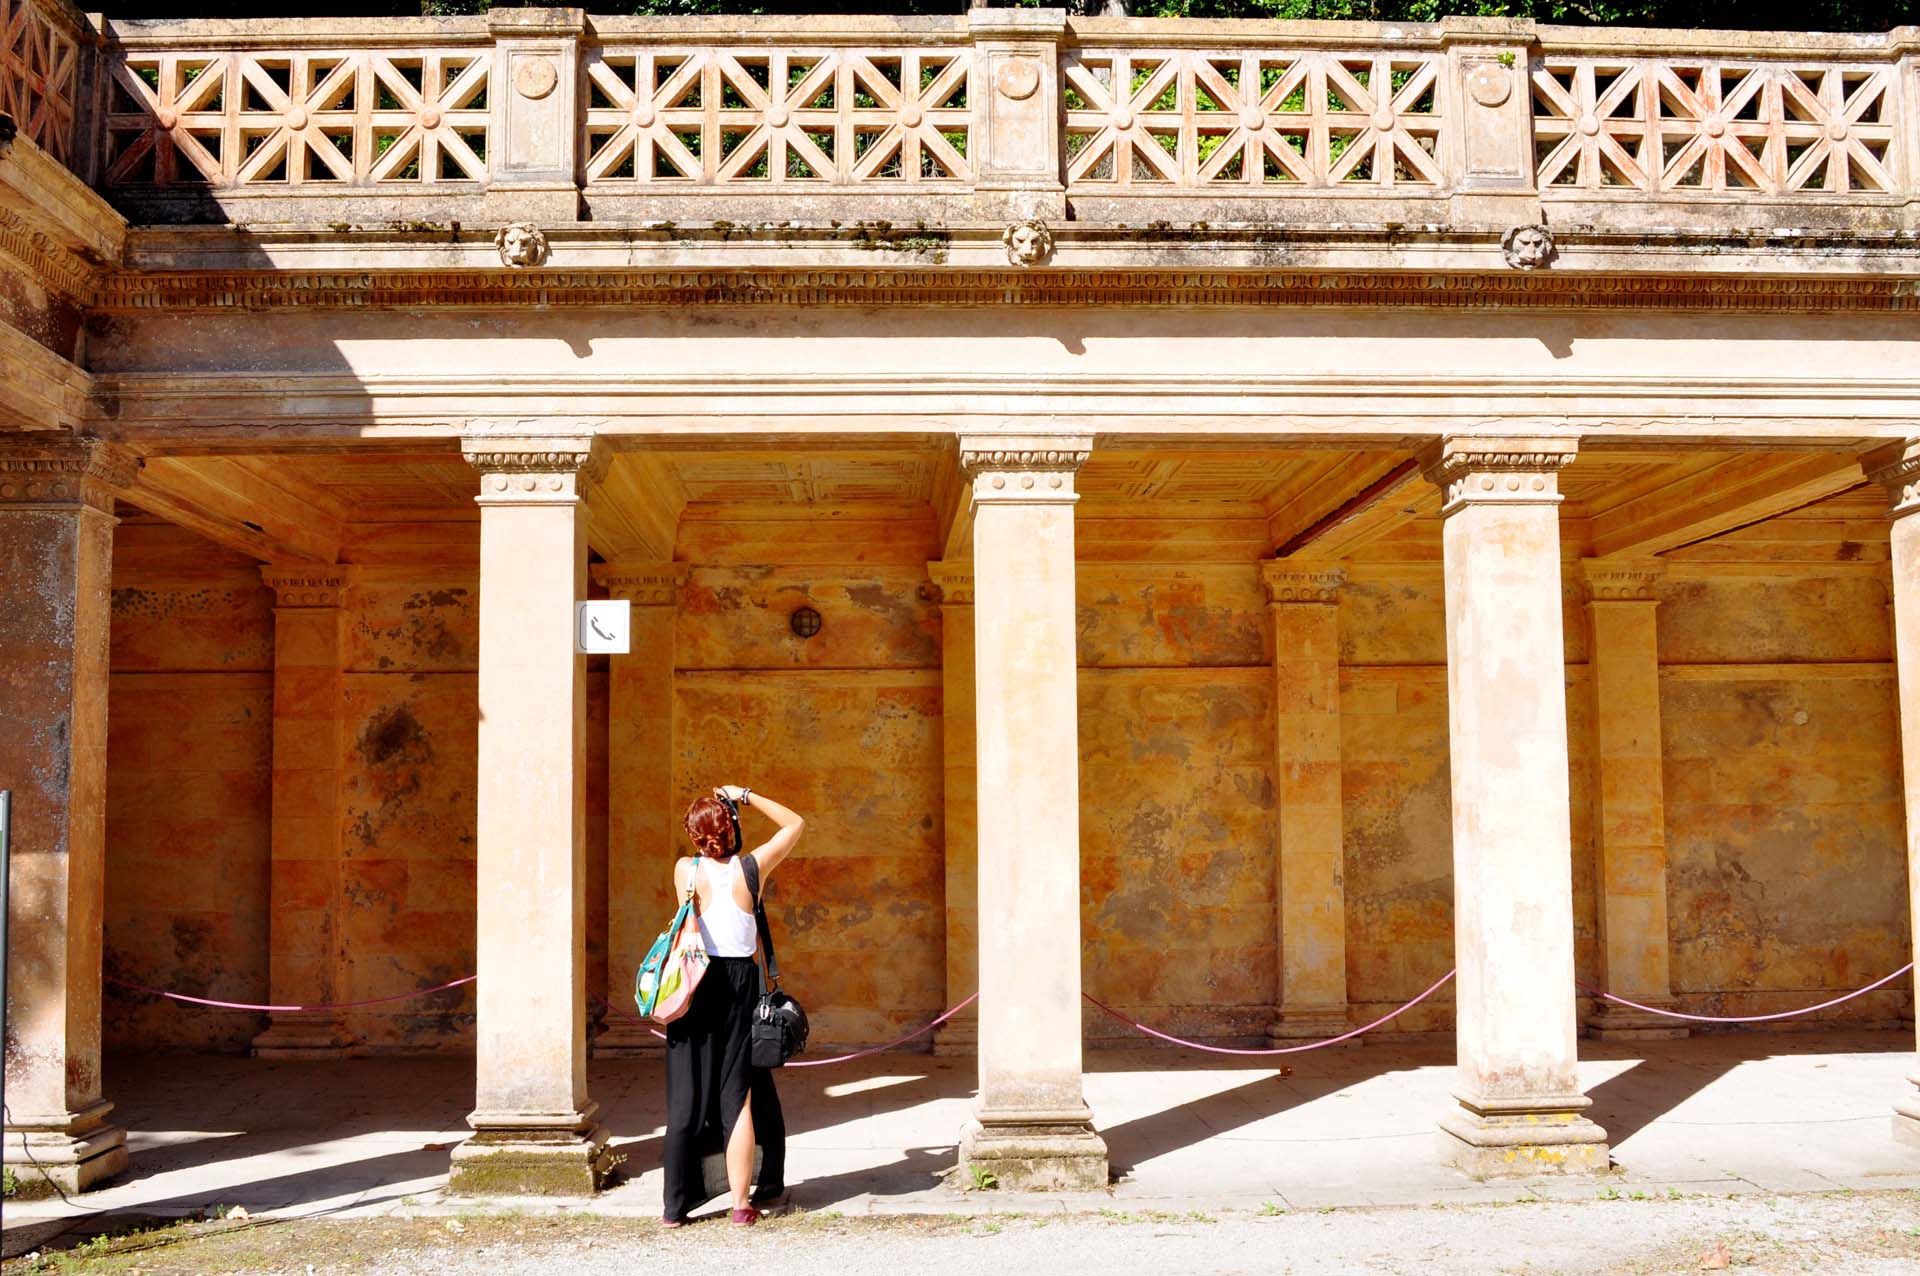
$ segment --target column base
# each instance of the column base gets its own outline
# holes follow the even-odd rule
[[[1909,1089],[1895,1105],[1892,1117],[1892,1133],[1895,1141],[1911,1147],[1920,1148],[1920,1070],[1909,1075],[1908,1080],[1915,1089]]]
[[[476,1133],[452,1152],[447,1191],[450,1195],[474,1197],[534,1196],[591,1198],[605,1183],[613,1167],[605,1129],[593,1120],[599,1105],[592,1102],[578,1115],[476,1112],[468,1118]]]
[[[1295,1044],[1310,1041],[1323,1041],[1349,1032],[1353,1028],[1346,1005],[1330,1006],[1283,1007],[1277,1008],[1275,1021],[1265,1030],[1267,1038],[1276,1044]],[[1340,1048],[1360,1046],[1363,1039],[1356,1037],[1340,1044]]]
[[[940,1026],[933,1034],[932,1054],[938,1057],[976,1056],[978,1052],[979,1028],[977,1019],[956,1019]]]
[[[105,1100],[79,1112],[16,1117],[17,1123],[6,1126],[3,1163],[14,1175],[17,1186],[13,1199],[34,1199],[62,1194],[78,1195],[125,1171],[129,1161],[124,1129],[104,1122],[113,1105]]]
[[[1591,1038],[1603,1041],[1622,1041],[1680,1039],[1690,1035],[1690,1030],[1683,1022],[1597,999],[1594,1008],[1585,1021]],[[1670,997],[1644,997],[1647,1005],[1663,1008],[1677,1009],[1677,1003]]]
[[[1098,1191],[1110,1186],[1106,1143],[1093,1131],[1091,1110],[1084,1107],[1078,1112],[983,1113],[962,1132],[959,1153],[962,1184],[971,1182],[976,1170],[992,1175],[998,1188],[1020,1191]]]
[[[337,1019],[304,1018],[277,1020],[251,1042],[251,1052],[254,1057],[271,1060],[299,1060],[340,1059],[351,1057],[354,1041]]]
[[[646,1025],[623,1020],[609,1021],[605,1030],[593,1038],[589,1047],[591,1058],[654,1058],[662,1055],[666,1044],[664,1038],[654,1036]]]
[[[1512,1100],[1470,1102],[1460,1098],[1461,1109],[1441,1117],[1437,1144],[1441,1161],[1477,1179],[1563,1174],[1605,1173],[1611,1166],[1606,1131],[1582,1114],[1591,1101],[1581,1094]]]

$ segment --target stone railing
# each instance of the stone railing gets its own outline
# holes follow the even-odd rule
[[[0,0],[7,27],[5,99],[24,133],[91,181],[135,220],[311,225],[559,220],[767,223],[887,218],[953,222],[1034,215],[1133,225],[1520,223],[1529,205],[1581,224],[1717,228],[1768,224],[1882,232],[1920,229],[1920,32],[1841,36],[1576,29],[1474,19],[1427,25],[1069,19],[1056,10],[980,9],[955,18],[586,18],[579,9],[501,10],[476,18],[118,22],[92,34],[55,0]]]

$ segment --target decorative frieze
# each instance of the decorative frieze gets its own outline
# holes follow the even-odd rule
[[[1596,603],[1619,602],[1654,603],[1658,601],[1656,590],[1665,573],[1664,565],[1656,561],[1616,562],[1588,559],[1582,561],[1581,569],[1586,601]]]
[[[1270,606],[1297,604],[1329,605],[1338,603],[1338,592],[1347,580],[1345,568],[1306,568],[1283,561],[1268,561],[1261,564],[1261,576]]]
[[[42,441],[29,436],[16,435],[0,441],[0,507],[21,508],[86,506],[111,515],[116,493],[132,485],[142,463],[137,456],[116,445],[61,436]]]
[[[596,481],[606,465],[605,449],[596,447],[593,436],[528,436],[520,437],[469,437],[462,440],[463,457],[482,475],[477,503],[496,504],[572,502],[581,498],[585,485]]]
[[[287,564],[263,564],[259,569],[263,583],[275,592],[275,609],[341,607],[355,577],[355,569],[348,565]]]
[[[1558,473],[1575,459],[1578,445],[1574,439],[1487,437],[1445,438],[1427,450],[1420,460],[1426,477],[1443,491],[1443,516],[1467,504],[1558,504]]]
[[[959,451],[961,473],[973,482],[973,501],[1028,502],[1076,500],[1072,479],[1091,453],[1091,437],[1082,435],[982,435],[961,437]]]
[[[596,564],[591,569],[592,578],[607,589],[610,598],[627,601],[635,606],[672,606],[678,602],[679,592],[687,578],[689,567],[684,563],[665,562],[652,564],[630,563],[614,563]]]
[[[449,310],[523,306],[608,308],[758,305],[788,307],[907,305],[1006,306],[1306,306],[1469,309],[1645,309],[1790,313],[1835,311],[1902,312],[1920,310],[1920,281],[1894,278],[1607,276],[1538,272],[1489,273],[1183,270],[1023,270],[1011,267],[999,270],[830,269],[442,271],[126,272],[102,280],[95,307],[104,312],[412,309]]]
[[[942,606],[972,606],[974,601],[974,587],[973,564],[969,561],[934,561],[927,564],[930,596]]]

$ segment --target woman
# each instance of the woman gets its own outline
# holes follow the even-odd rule
[[[672,1228],[686,1223],[689,1212],[704,1200],[700,1148],[705,1132],[718,1129],[723,1139],[734,1224],[752,1225],[784,1191],[784,1123],[771,1072],[750,1066],[750,1029],[761,986],[755,962],[758,936],[750,892],[741,864],[741,813],[750,808],[769,816],[779,828],[752,852],[762,884],[797,844],[805,821],[790,809],[742,786],[725,785],[690,804],[683,822],[696,856],[679,858],[674,870],[676,899],[694,893],[699,931],[711,960],[686,1013],[668,1026],[666,1058],[668,1120],[664,1152],[663,1223]],[[759,1192],[749,1196],[757,1131],[767,1146]]]

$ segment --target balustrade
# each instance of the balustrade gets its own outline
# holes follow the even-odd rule
[[[25,136],[87,178],[134,219],[308,222],[403,220],[418,207],[505,214],[506,173],[533,164],[568,174],[582,215],[763,221],[906,207],[957,222],[994,217],[982,192],[1026,191],[1041,202],[1009,205],[1096,221],[1165,218],[1186,207],[1224,223],[1388,221],[1397,200],[1413,222],[1447,220],[1446,199],[1489,192],[1594,208],[1669,205],[1635,223],[1739,225],[1738,205],[1755,197],[1833,208],[1910,206],[1920,149],[1920,39],[1912,29],[1859,37],[1622,32],[1476,20],[1420,25],[1076,19],[988,9],[953,18],[632,19],[543,10],[544,47],[508,18],[118,22],[93,32],[60,0],[0,0],[0,102]],[[1913,215],[1881,213],[1861,226],[1913,230]],[[1059,156],[1033,163],[1036,135]],[[296,203],[330,192],[360,203]]]

